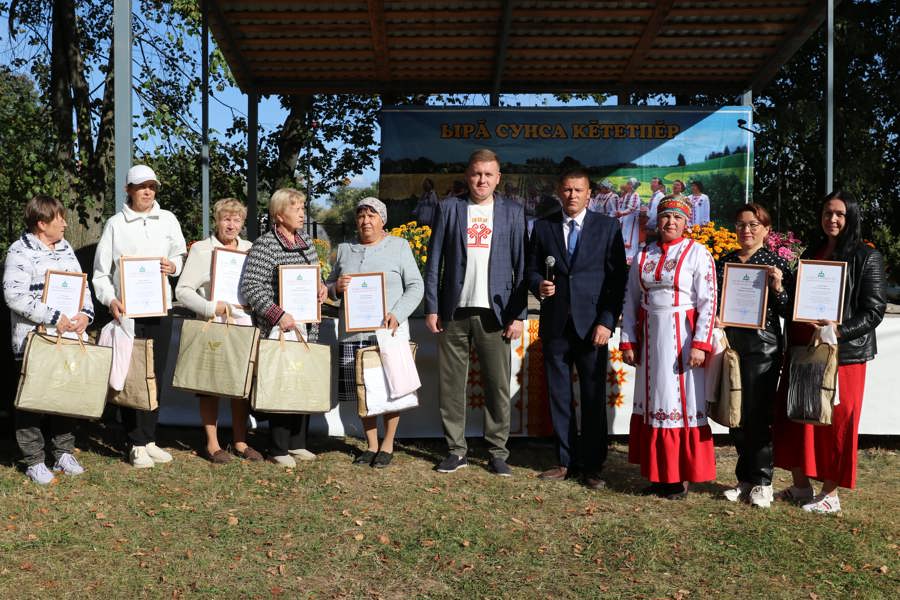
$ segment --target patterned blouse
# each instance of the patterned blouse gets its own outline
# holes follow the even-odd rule
[[[776,293],[769,287],[766,320],[766,329],[775,332],[781,332],[779,317],[789,318],[792,307],[791,299],[793,295],[794,285],[794,275],[785,259],[772,252],[767,248],[761,246],[744,264],[774,266],[780,269],[783,275],[781,293]],[[738,255],[739,250],[735,250],[723,256],[716,262],[716,268],[719,294],[721,294],[722,284],[724,273],[724,264],[729,263],[742,263]]]

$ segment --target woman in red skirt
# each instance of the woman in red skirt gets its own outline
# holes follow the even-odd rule
[[[831,426],[812,426],[787,420],[786,403],[789,367],[785,367],[779,391],[774,427],[774,461],[776,466],[792,471],[793,485],[778,494],[778,498],[798,503],[808,512],[832,513],[841,511],[838,487],[853,489],[856,485],[857,435],[865,382],[866,362],[873,359],[877,351],[875,329],[882,320],[886,305],[882,255],[862,242],[858,204],[848,192],[836,191],[827,196],[822,206],[821,223],[824,235],[820,243],[811,245],[801,258],[809,258],[847,262],[847,277],[841,324],[823,320],[818,325],[834,327],[837,336],[839,364],[838,374],[839,404],[834,407]],[[815,332],[815,325],[803,323],[791,323],[788,332],[789,344],[794,346],[807,344]],[[814,494],[810,478],[823,481],[820,494]]]

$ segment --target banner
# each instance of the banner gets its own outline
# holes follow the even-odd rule
[[[710,219],[721,224],[731,223],[735,209],[751,197],[752,173],[752,134],[738,127],[738,119],[751,123],[752,115],[749,107],[610,107],[583,108],[451,108],[409,107],[384,109],[380,117],[382,130],[380,196],[388,205],[391,227],[414,219],[415,206],[429,197],[439,200],[466,192],[464,173],[470,153],[479,148],[490,148],[500,156],[502,176],[498,191],[523,204],[530,218],[559,208],[555,197],[556,177],[567,168],[582,167],[591,175],[592,188],[608,177],[618,194],[629,177],[639,181],[636,191],[645,205],[651,199],[650,180],[657,176],[670,194],[677,179],[686,185],[685,195],[691,195],[691,182],[698,182],[709,199]]]

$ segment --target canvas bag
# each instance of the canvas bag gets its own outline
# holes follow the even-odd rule
[[[19,410],[81,418],[96,419],[102,415],[105,405],[112,360],[112,348],[85,343],[80,339],[71,339],[30,332],[26,341],[24,357],[14,406]]]
[[[717,347],[714,355],[718,363],[718,375],[715,389],[713,390],[712,395],[707,395],[707,411],[709,418],[723,426],[731,428],[740,427],[742,407],[742,386],[740,368],[740,358],[738,353],[730,347],[725,332],[719,329]],[[707,384],[708,394],[710,388]]]
[[[119,391],[109,389],[109,402],[121,406],[146,411],[152,411],[158,409],[157,388],[154,370],[154,351],[152,339],[134,338],[130,365],[123,389]]]
[[[794,421],[814,425],[831,425],[833,408],[837,403],[838,375],[838,347],[836,343],[822,342],[817,334],[808,345],[791,347],[790,354],[789,380],[787,399],[787,417]]]
[[[178,353],[172,384],[174,388],[212,396],[236,398],[246,398],[250,394],[260,333],[257,327],[235,324],[229,308],[225,323],[215,322],[215,317],[208,320],[185,320],[182,327]]]
[[[259,411],[278,413],[323,413],[331,410],[331,346],[307,343],[301,335],[300,342],[288,340],[280,329],[273,328],[270,338],[259,340],[256,373],[251,396],[252,409]]]
[[[399,412],[418,407],[418,397],[415,391],[400,397],[392,398],[389,392],[388,381],[382,362],[378,345],[357,350],[355,361],[358,404],[358,413],[360,417],[368,417],[382,414]],[[403,342],[409,344],[411,354],[414,358],[417,346],[414,342]]]

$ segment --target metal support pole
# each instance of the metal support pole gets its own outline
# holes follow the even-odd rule
[[[827,19],[827,86],[826,105],[827,109],[826,124],[826,193],[833,191],[834,183],[834,170],[833,166],[834,154],[834,0],[828,0]]]
[[[246,180],[247,184],[247,197],[248,211],[247,226],[248,238],[253,242],[259,235],[258,202],[257,192],[258,188],[257,182],[258,136],[258,94],[255,90],[248,93],[248,152]]]
[[[751,184],[751,177],[749,176],[752,171],[753,140],[754,136],[749,130],[746,134],[747,141],[746,164],[746,172],[748,175],[745,181],[745,205],[751,202],[750,192]],[[742,105],[751,107],[750,114],[748,120],[748,128],[753,129],[753,114],[752,110],[753,102],[753,97],[752,90],[746,90],[742,96]]]
[[[201,34],[202,38],[201,61],[202,76],[201,89],[201,105],[202,109],[201,124],[201,174],[202,234],[204,239],[210,236],[209,218],[210,214],[210,166],[209,143],[209,42],[208,19],[208,1],[201,1],[202,21]]]
[[[124,203],[127,171],[131,168],[132,154],[132,92],[131,85],[132,25],[131,0],[114,0],[114,37],[113,42],[114,64],[114,167],[115,176],[114,193],[116,200],[116,211],[120,211]]]

